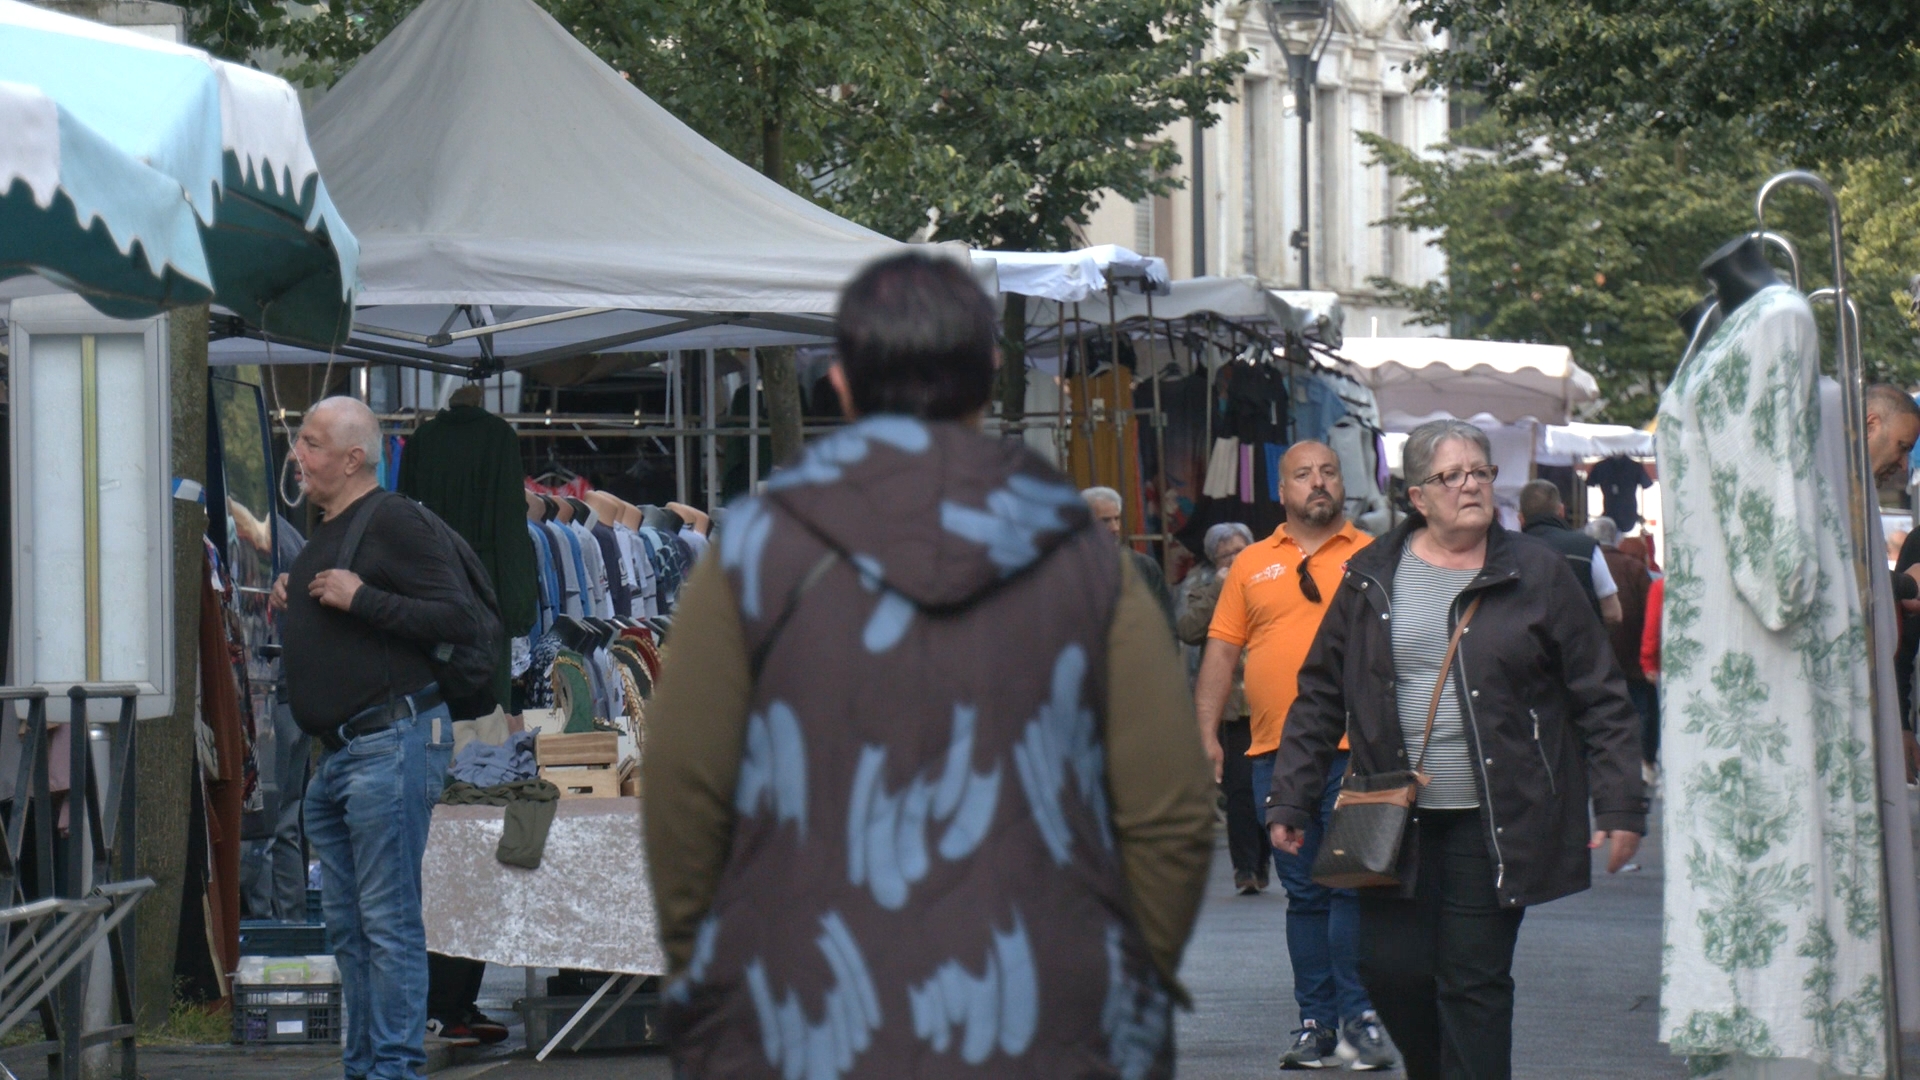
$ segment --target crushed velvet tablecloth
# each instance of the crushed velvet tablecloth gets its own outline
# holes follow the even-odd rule
[[[528,870],[499,863],[494,855],[503,827],[504,807],[437,805],[422,866],[423,905],[429,950],[508,966],[565,968],[635,974],[665,974],[668,966],[658,940],[658,927],[642,834],[639,798],[566,798],[559,803],[539,870]]]

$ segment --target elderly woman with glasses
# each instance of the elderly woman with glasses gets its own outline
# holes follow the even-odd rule
[[[1237,892],[1250,896],[1264,890],[1269,883],[1267,837],[1255,804],[1250,763],[1246,754],[1251,745],[1251,721],[1244,690],[1245,664],[1243,655],[1235,669],[1232,686],[1217,734],[1223,748],[1223,770],[1220,785],[1225,801],[1228,848]],[[1222,522],[1209,527],[1202,542],[1207,564],[1193,568],[1182,581],[1176,611],[1176,636],[1187,647],[1205,647],[1226,576],[1236,556],[1254,541],[1250,528],[1240,522]]]
[[[1489,441],[1481,429],[1454,419],[1423,424],[1408,436],[1403,457],[1413,515],[1351,559],[1298,680],[1298,696],[1286,721],[1267,804],[1274,845],[1297,851],[1318,805],[1324,776],[1343,733],[1350,739],[1349,790],[1367,790],[1353,778],[1414,770],[1420,783],[1395,874],[1399,885],[1360,890],[1360,977],[1404,1058],[1408,1080],[1501,1080],[1510,1076],[1514,949],[1525,908],[1589,888],[1593,849],[1606,844],[1609,873],[1629,862],[1645,829],[1637,718],[1604,628],[1561,554],[1540,541],[1502,528],[1497,519]]]

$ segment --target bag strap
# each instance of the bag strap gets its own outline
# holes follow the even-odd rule
[[[783,607],[766,634],[750,656],[750,672],[756,683],[773,648],[796,609],[801,598],[814,587],[841,558],[840,551],[830,548],[791,589]]]
[[[1413,768],[1417,783],[1423,787],[1430,780],[1422,770],[1434,727],[1438,707],[1451,673],[1461,637],[1480,605],[1482,597],[1476,596],[1470,603],[1452,632],[1438,678],[1432,694],[1427,712],[1422,746]]]
[[[378,507],[392,492],[382,489],[377,489],[364,498],[349,525],[335,563],[335,569],[350,570],[354,555]]]

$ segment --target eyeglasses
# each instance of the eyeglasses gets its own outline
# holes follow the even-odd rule
[[[1312,556],[1309,554],[1302,559],[1298,566],[1299,586],[1304,597],[1312,603],[1319,604],[1323,601],[1322,595],[1316,582],[1309,572],[1309,563]]]
[[[1470,478],[1482,486],[1490,486],[1498,476],[1498,467],[1490,465],[1470,470],[1452,469],[1442,473],[1437,473],[1420,482],[1420,487],[1437,483],[1448,489],[1459,489],[1465,486],[1466,481]]]

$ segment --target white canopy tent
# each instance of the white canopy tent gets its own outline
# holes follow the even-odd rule
[[[1158,297],[1169,294],[1170,276],[1164,259],[1142,255],[1110,243],[1068,252],[1010,252],[976,251],[973,255],[976,264],[993,263],[1000,292],[1064,302],[1085,301],[1097,295],[1104,295],[1110,282],[1118,289],[1136,293],[1150,292]]]
[[[1374,390],[1389,430],[1405,430],[1437,416],[1470,417],[1483,412],[1508,425],[1529,418],[1550,424],[1566,423],[1574,407],[1596,399],[1599,391],[1594,377],[1574,363],[1569,348],[1558,346],[1431,337],[1395,337],[1387,338],[1349,338],[1339,347],[1339,356],[1349,364],[1356,379]]]
[[[726,154],[668,113],[581,44],[531,0],[427,0],[314,107],[308,121],[314,151],[342,215],[361,239],[361,309],[345,357],[461,369],[490,354],[510,369],[583,352],[765,346],[826,340],[838,291],[860,267],[905,245],[829,213]],[[214,363],[256,363],[270,359],[262,341],[233,338],[214,344]],[[275,345],[271,360],[313,363],[326,357]]]
[[[1121,291],[1114,299],[1113,318],[1121,322],[1141,319],[1178,320],[1211,314],[1231,321],[1269,324],[1277,330],[1295,332],[1330,346],[1340,345],[1345,314],[1334,292],[1265,289],[1256,277],[1204,277],[1172,281],[1167,293],[1151,296]],[[1050,341],[1062,319],[1072,325],[1077,309],[1072,301],[1037,300],[1028,304],[1028,321],[1032,342]],[[1089,324],[1106,324],[1108,317],[1107,299],[1102,292],[1077,305],[1078,318]]]

